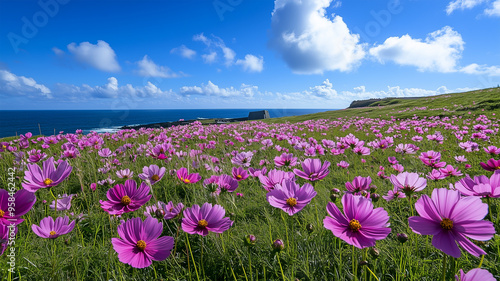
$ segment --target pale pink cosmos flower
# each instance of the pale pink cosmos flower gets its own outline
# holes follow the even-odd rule
[[[460,272],[460,277],[456,275],[455,276],[455,280],[458,281],[496,281],[496,280],[492,274],[488,271],[484,269],[478,268],[473,268],[475,269],[471,269],[466,275],[462,269],[460,269],[459,274]]]
[[[54,220],[51,216],[43,218],[40,222],[40,226],[33,224],[32,229],[35,234],[42,238],[47,238],[54,239],[62,235],[67,234],[72,231],[75,225],[75,219],[70,224],[68,216],[63,217],[59,217]]]
[[[185,209],[183,213],[183,217],[181,225],[184,232],[191,234],[198,234],[204,236],[208,235],[209,232],[222,233],[227,230],[232,226],[233,222],[229,217],[225,217],[225,210],[222,206],[218,205],[213,206],[209,203],[204,203],[200,209],[199,205],[194,205],[190,208]]]
[[[266,197],[271,206],[281,209],[286,212],[291,216],[296,213],[303,209],[317,194],[312,185],[308,183],[304,184],[301,188],[296,182],[286,180],[281,183],[275,186],[274,189],[267,193]]]

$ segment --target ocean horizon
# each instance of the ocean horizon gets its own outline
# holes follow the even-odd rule
[[[149,109],[145,110],[29,110],[0,110],[0,138],[19,135],[30,132],[37,136],[38,134],[49,135],[58,134],[59,132],[72,133],[79,129],[83,130],[84,134],[94,131],[99,133],[110,132],[115,132],[124,126],[141,125],[164,122],[178,121],[179,119],[190,120],[196,119],[227,118],[234,118],[247,117],[249,112],[256,111],[265,109]],[[271,118],[302,115],[339,109],[290,109],[268,109]]]

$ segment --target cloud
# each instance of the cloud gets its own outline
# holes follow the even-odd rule
[[[83,99],[90,99],[95,98],[99,99],[134,98],[162,98],[171,96],[173,93],[171,90],[167,91],[163,91],[149,81],[143,87],[135,87],[130,84],[127,84],[123,86],[119,86],[118,80],[114,77],[109,77],[106,84],[99,86],[90,86],[85,84],[81,86],[62,84],[57,84],[54,91],[65,96],[64,98],[72,99],[76,101]]]
[[[253,72],[262,72],[264,63],[264,60],[262,56],[258,57],[255,56],[250,54],[247,54],[244,60],[239,59],[236,61],[236,65],[241,65],[244,71]]]
[[[402,88],[399,86],[388,86],[387,90],[373,91],[366,91],[365,86],[360,86],[353,89],[353,91],[342,91],[340,95],[343,99],[346,99],[351,101],[354,100],[375,98],[398,97],[416,97],[431,96],[454,92],[448,89],[444,86],[439,87],[435,90],[430,90],[418,88]]]
[[[446,9],[446,13],[449,15],[455,11],[456,10],[461,9],[459,10],[471,9],[476,6],[488,1],[490,0],[456,0],[449,3]]]
[[[23,95],[23,96],[28,95],[42,96],[48,98],[53,98],[51,90],[42,84],[38,84],[33,78],[28,78],[24,76],[18,76],[6,70],[0,70],[0,95],[16,96]]]
[[[296,0],[276,0],[272,17],[270,46],[278,52],[286,63],[295,73],[312,74],[319,74],[325,71],[349,71],[358,66],[365,55],[363,45],[359,44],[359,35],[351,33],[341,16],[336,15],[331,18],[326,15],[326,8],[332,5],[332,0],[310,0],[306,1]],[[338,6],[337,0],[332,6]]]
[[[487,15],[492,16],[496,16],[500,17],[500,0],[496,0],[496,1],[492,3],[492,7],[488,9],[485,9],[484,12]]]
[[[181,45],[180,47],[174,48],[169,52],[173,54],[178,54],[183,57],[189,59],[193,59],[196,55],[196,51],[190,49],[184,45]]]
[[[312,87],[307,91],[304,92],[308,95],[313,95],[313,96],[327,99],[331,100],[338,97],[337,91],[333,88],[333,84],[331,83],[330,83],[329,79],[326,79],[321,85]]]
[[[217,57],[217,53],[215,52],[211,52],[208,54],[203,54],[202,57],[205,63],[210,64],[214,63],[216,61]]]
[[[250,98],[254,96],[258,91],[258,87],[250,85],[242,84],[239,89],[233,87],[227,88],[221,88],[210,81],[206,85],[202,84],[201,86],[184,86],[180,88],[179,94],[186,96],[196,95],[205,96],[230,97],[243,97]]]
[[[169,68],[164,66],[159,66],[154,63],[147,55],[145,55],[142,60],[137,62],[139,68],[137,72],[139,76],[150,77],[173,78],[184,76],[182,73],[178,74],[174,72]]]
[[[500,76],[500,67],[496,66],[492,66],[480,65],[474,63],[460,69],[460,73],[461,72],[469,74],[483,75],[494,76]]]
[[[64,51],[63,51],[60,49],[56,47],[53,47],[52,50],[57,56],[61,56],[65,54]]]
[[[225,61],[225,65],[228,66],[233,65],[236,54],[233,50],[226,46],[223,40],[216,36],[212,35],[212,38],[207,38],[203,33],[192,36],[194,41],[198,41],[204,43],[208,47],[210,51],[208,55],[202,56],[205,58],[211,58],[214,60],[210,60],[204,59],[208,63],[213,63],[216,57],[216,56],[212,54],[218,50],[221,51]]]
[[[116,55],[114,51],[107,42],[100,40],[99,39],[96,45],[87,42],[83,42],[78,45],[75,43],[70,43],[67,47],[70,53],[74,55],[75,59],[81,63],[86,64],[95,68],[102,71],[109,72],[116,72],[122,70],[116,59]],[[53,49],[56,54],[59,52]]]
[[[409,35],[404,35],[400,37],[391,37],[386,39],[384,43],[370,49],[369,53],[381,63],[392,61],[397,64],[403,65],[416,66],[419,71],[423,71],[452,72],[456,71],[457,62],[460,58],[465,44],[460,34],[447,25],[440,30],[430,33],[425,40],[418,39],[414,39]]]

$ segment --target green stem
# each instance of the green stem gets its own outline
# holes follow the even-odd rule
[[[199,277],[195,261],[193,255],[190,245],[188,235],[186,232],[186,241],[189,248],[190,256],[191,254],[191,259],[193,262],[193,263],[195,270],[197,278],[198,281],[200,280]]]
[[[57,197],[55,197],[52,191],[52,188],[49,188],[49,190],[52,196],[55,200],[55,204],[54,209],[57,214]]]
[[[481,256],[480,265],[479,263],[478,268],[481,268],[482,265],[484,260],[484,255]]]
[[[446,281],[446,269],[447,255],[445,254],[443,254],[443,258],[442,271],[442,276],[441,280],[444,281]]]

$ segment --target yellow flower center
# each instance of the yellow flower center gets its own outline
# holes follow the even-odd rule
[[[239,179],[242,179],[242,176],[240,175],[235,176]]]
[[[349,229],[354,232],[360,231],[358,230],[362,228],[362,227],[358,220],[354,219],[350,220],[349,225]]]
[[[47,178],[43,181],[45,185],[49,185],[53,183],[53,181],[51,179]]]
[[[190,183],[190,181],[191,180],[187,179],[182,180],[186,183]]]
[[[50,231],[50,233],[49,233],[51,236],[56,235],[56,232],[54,231]]]
[[[441,227],[446,230],[451,230],[453,227],[453,221],[447,218],[444,218],[440,223]]]
[[[7,148],[6,145],[2,145],[2,149],[6,149]]]
[[[137,245],[137,246],[140,250],[144,250],[146,248],[146,244],[145,241],[141,240],[139,240],[136,245]]]
[[[199,220],[197,224],[199,228],[200,227],[205,228],[208,226],[208,222],[204,219],[200,219],[202,220]]]
[[[497,170],[500,170],[500,166],[498,166],[494,168]]]
[[[5,213],[4,211],[0,209],[0,218],[3,218]]]
[[[296,204],[297,206],[297,200],[294,198],[288,198],[286,201],[286,202],[289,206],[294,207]]]
[[[127,205],[131,203],[131,200],[129,196],[123,196],[120,202],[124,205]]]
[[[153,175],[151,179],[154,181],[158,181],[159,180],[159,176],[155,174],[156,175]]]

